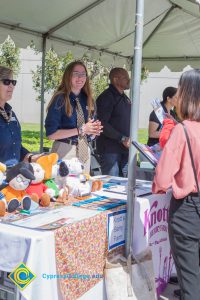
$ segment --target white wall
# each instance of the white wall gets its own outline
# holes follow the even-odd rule
[[[21,72],[18,78],[18,82],[11,102],[13,109],[16,113],[20,122],[25,123],[40,123],[40,102],[36,101],[36,94],[32,86],[32,77],[31,70],[34,70],[38,64],[41,64],[41,55],[35,55],[32,50],[21,49]],[[182,72],[171,72],[166,66],[161,72],[157,73],[150,73],[147,80],[144,81],[141,85],[140,109],[139,124],[139,128],[148,128],[148,123],[149,115],[152,110],[151,103],[150,105],[152,99],[157,98],[162,99],[162,93],[164,89],[168,86],[173,86],[177,87],[178,80]],[[47,103],[45,104],[45,108],[50,98],[50,94],[47,98]]]
[[[40,123],[40,107],[41,103],[36,100],[37,96],[33,88],[32,83],[32,77],[31,70],[35,70],[36,66],[41,64],[41,55],[35,55],[32,50],[21,49],[21,56],[20,54],[21,62],[21,71],[17,79],[17,84],[14,92],[13,97],[10,103],[18,118],[21,123]]]
[[[172,86],[177,87],[178,81],[181,74],[181,72],[171,72],[166,66],[161,72],[153,73],[153,72],[149,74],[148,79],[144,81],[141,85],[140,107],[139,124],[139,128],[147,128],[148,126],[149,115],[152,110],[151,101],[153,99],[157,98],[161,100],[162,100],[162,93],[164,89],[168,86]]]

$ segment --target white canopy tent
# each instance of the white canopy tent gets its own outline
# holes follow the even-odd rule
[[[4,41],[8,34],[13,38],[17,46],[22,47],[26,47],[32,39],[38,49],[42,51],[43,39],[46,38],[46,49],[52,47],[60,54],[70,50],[78,57],[87,52],[91,58],[100,57],[103,63],[110,65],[130,65],[133,57],[133,47],[135,24],[134,25],[135,6],[136,0],[41,0],[19,0],[15,1],[9,0],[2,0],[0,3],[0,42]],[[180,71],[187,65],[196,66],[200,66],[200,24],[199,20],[200,16],[199,7],[194,0],[144,0],[144,24],[143,47],[143,63],[152,71],[159,71],[166,64],[172,71]]]
[[[194,67],[200,67],[200,24],[199,20],[200,16],[199,4],[200,0],[79,0],[31,0],[20,0],[16,1],[6,0],[0,1],[0,44],[9,34],[18,46],[24,48],[33,40],[37,48],[43,52],[43,71],[45,67],[45,53],[48,48],[53,47],[57,53],[61,54],[71,50],[76,57],[86,53],[92,58],[100,58],[104,64],[121,66],[125,64],[131,66],[133,61],[133,74],[132,95],[133,103],[131,113],[131,140],[137,139],[141,63],[142,57],[142,37],[143,39],[143,62],[150,70],[155,71],[160,70],[165,64],[173,71],[180,71],[188,64]],[[136,152],[131,146],[129,156],[129,178],[126,241],[126,256],[130,253],[133,204],[135,197],[135,170]],[[41,138],[43,135],[43,121],[44,101],[41,101]],[[44,87],[44,71],[41,82]],[[44,91],[42,87],[42,99],[44,99]]]

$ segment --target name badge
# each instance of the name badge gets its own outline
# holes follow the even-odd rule
[[[11,121],[15,122],[13,121],[17,122],[17,120],[14,115],[13,117],[12,115],[11,120]]]

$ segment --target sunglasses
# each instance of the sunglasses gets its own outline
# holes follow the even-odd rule
[[[12,83],[13,86],[15,86],[17,82],[17,80],[5,79],[1,79],[0,81],[1,81],[4,83],[2,84],[8,86]]]

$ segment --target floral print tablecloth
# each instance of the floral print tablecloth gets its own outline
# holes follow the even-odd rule
[[[85,293],[100,281],[103,277],[103,272],[106,258],[108,254],[107,235],[107,212],[103,212],[93,217],[81,221],[55,230],[56,255],[57,269],[57,274],[64,275],[65,278],[59,280],[60,287],[64,300],[75,300]],[[118,252],[123,251],[122,247],[117,249]]]

